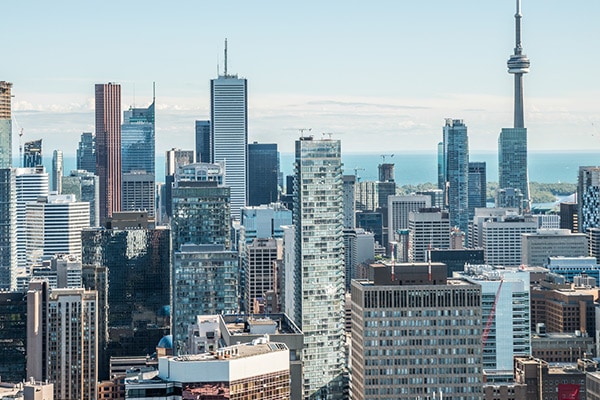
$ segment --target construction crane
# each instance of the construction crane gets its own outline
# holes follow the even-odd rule
[[[492,308],[489,315],[484,329],[482,335],[482,349],[484,348],[488,338],[494,319],[496,307],[498,302],[502,287],[503,283],[503,279],[501,279],[494,301]]]
[[[358,175],[358,171],[364,171],[365,169],[363,168],[355,167],[354,170],[357,181],[358,182],[360,181],[360,177]]]
[[[297,130],[300,132],[300,138],[305,137],[304,134],[305,131],[309,132],[313,129],[311,128],[301,128]]]
[[[394,157],[394,154],[381,154],[382,159],[382,163],[386,163],[385,162],[386,157],[390,157],[390,158]]]

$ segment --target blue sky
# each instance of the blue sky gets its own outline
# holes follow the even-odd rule
[[[512,126],[512,77],[506,71],[506,61],[513,50],[515,0],[335,1],[274,2],[140,1],[119,2],[111,0],[96,2],[56,1],[4,2],[0,27],[4,54],[0,78],[14,83],[15,153],[17,149],[16,132],[23,127],[25,140],[43,138],[47,157],[55,148],[74,155],[81,131],[93,131],[93,84],[111,81],[122,83],[123,105],[147,106],[151,101],[153,80],[157,87],[157,153],[173,147],[192,148],[194,144],[194,119],[207,119],[209,112],[209,82],[223,63],[223,39],[229,38],[229,70],[249,79],[249,141],[278,142],[281,151],[291,152],[299,128],[313,128],[313,133],[330,132],[341,140],[344,152],[392,150],[396,152],[436,151],[445,117],[464,119],[469,128],[470,146],[472,150],[495,151],[499,129]],[[530,150],[600,150],[600,55],[598,51],[600,3],[596,1],[523,0],[523,46],[532,63],[531,72],[525,76],[525,116]]]

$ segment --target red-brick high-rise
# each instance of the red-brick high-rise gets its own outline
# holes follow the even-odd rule
[[[108,83],[108,84],[95,84],[96,165],[96,173],[99,177],[100,207],[100,224],[104,225],[106,219],[112,216],[113,212],[120,211],[121,207],[121,90],[120,84]]]

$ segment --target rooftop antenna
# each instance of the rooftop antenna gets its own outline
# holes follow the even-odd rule
[[[155,96],[156,98],[155,93],[156,93],[155,86],[155,81],[153,81],[153,104],[155,101]]]
[[[307,131],[309,132],[313,129],[311,128],[302,128],[298,129],[300,132],[300,137],[304,137],[304,132]]]
[[[227,38],[225,38],[224,47],[224,75],[226,78],[228,74],[227,67]]]
[[[135,108],[136,104],[135,99],[136,101],[135,92],[135,83],[133,83],[133,108]]]

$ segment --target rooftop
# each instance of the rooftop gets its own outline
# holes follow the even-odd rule
[[[253,340],[252,343],[242,344],[225,347],[209,353],[190,355],[182,355],[170,358],[176,362],[199,362],[204,361],[227,360],[238,359],[275,352],[288,350],[288,347],[284,343],[270,342],[267,336],[263,338]]]
[[[228,332],[231,336],[240,335],[250,335],[250,325],[264,325],[269,326],[274,324],[276,325],[274,334],[302,334],[301,330],[296,325],[286,314],[282,313],[277,314],[251,315],[238,315],[232,314],[220,315]]]

